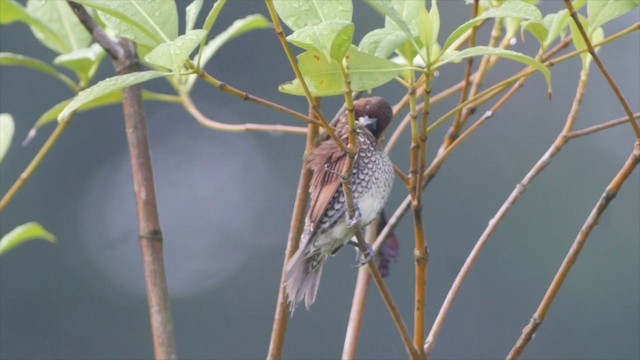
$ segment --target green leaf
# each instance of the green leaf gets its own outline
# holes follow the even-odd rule
[[[291,29],[295,31],[311,25],[316,25],[322,22],[332,20],[342,20],[351,22],[352,19],[353,7],[351,0],[274,0],[274,4],[277,12],[284,23]]]
[[[409,68],[405,66],[358,51],[356,47],[352,46],[348,50],[345,60],[348,66],[352,90],[357,91],[365,91],[382,85]],[[326,96],[339,95],[344,92],[344,83],[339,65],[334,62],[328,62],[318,53],[306,52],[297,56],[300,69],[307,85],[313,96]],[[296,79],[290,82],[283,84],[279,87],[280,91],[294,95],[304,95],[300,82]]]
[[[354,32],[354,25],[350,21],[338,20],[331,20],[297,30],[286,38],[288,41],[299,47],[309,51],[320,53],[328,60],[341,61],[345,55],[351,44]]]
[[[523,54],[513,51],[484,46],[475,46],[477,47],[468,48],[458,52],[447,58],[442,60],[436,67],[441,67],[444,63],[457,62],[465,58],[476,56],[483,56],[488,55],[493,56],[497,56],[520,62],[532,67],[540,72],[544,75],[548,88],[548,92],[551,93],[552,91],[551,74],[548,68],[541,62]]]
[[[411,30],[412,28],[411,34],[415,36],[419,34],[417,33],[420,9],[425,9],[424,0],[383,0],[376,2],[382,3],[386,3],[393,8],[401,21],[400,22],[407,25]],[[385,16],[385,28],[389,28],[402,30],[398,23],[398,19],[394,19],[388,16]]]
[[[207,43],[202,52],[201,67],[204,67],[205,65],[222,46],[231,40],[247,32],[260,29],[270,28],[271,24],[262,14],[253,14],[234,21],[230,26]]]
[[[0,66],[21,66],[42,72],[56,79],[61,81],[70,88],[75,91],[77,87],[75,83],[65,75],[59,72],[54,68],[47,64],[37,59],[18,54],[5,52],[0,52]]]
[[[121,103],[123,100],[123,94],[122,90],[117,90],[97,98],[80,106],[75,112],[79,113]],[[60,102],[52,107],[39,117],[28,136],[33,137],[40,128],[56,120],[59,115],[74,98],[70,98]],[[158,101],[165,102],[180,103],[180,97],[174,95],[170,95],[152,92],[153,91],[143,90],[142,96],[144,101]]]
[[[493,8],[475,18],[468,21],[460,26],[450,34],[442,48],[442,52],[446,52],[451,45],[474,26],[486,19],[492,18],[513,17],[534,22],[542,22],[542,15],[536,6],[520,1],[511,1],[504,3],[500,8]]]
[[[260,29],[270,28],[271,24],[262,14],[254,14],[253,15],[249,15],[242,19],[235,20],[230,26],[211,40],[204,46],[200,48],[199,59],[200,57],[200,68],[204,68],[206,65],[222,46],[231,40],[247,32]],[[188,77],[186,88],[187,90],[191,88],[195,82],[197,76],[193,75]]]
[[[32,30],[35,34],[39,34],[39,37],[36,37],[41,43],[57,52],[64,52],[65,44],[58,34],[53,31],[39,20],[30,15],[26,9],[21,5],[13,0],[0,0],[0,24],[9,24],[18,21],[23,22],[30,26]]]
[[[543,49],[546,49],[553,44],[558,36],[562,36],[563,38],[570,18],[568,11],[566,9],[560,11],[556,13],[546,15],[543,20],[543,24],[548,31],[547,35],[543,42]]]
[[[54,244],[56,241],[56,237],[39,224],[36,222],[29,222],[15,228],[0,239],[0,256],[3,255],[15,247],[31,240],[39,239],[43,239]]]
[[[573,20],[569,23],[572,34],[572,41],[577,50],[583,50],[588,48],[577,26]],[[600,27],[592,31],[589,30],[589,39],[591,43],[595,43],[601,41],[604,37],[604,33],[601,27]],[[593,59],[588,52],[584,52],[580,54],[582,66],[585,71],[588,71],[590,64]],[[578,17],[582,25],[586,30],[589,25],[587,19],[582,16],[583,15],[578,14]],[[594,49],[598,51],[599,47]]]
[[[95,43],[88,48],[79,49],[67,54],[60,55],[54,59],[54,64],[65,67],[76,72],[83,81],[84,83],[88,83],[97,70],[106,53],[102,47],[99,44]]]
[[[399,1],[391,2],[387,0],[363,0],[377,12],[385,16],[385,28],[398,29],[404,32],[407,38],[415,49],[415,53],[420,50],[420,46],[415,42],[414,38],[417,34],[413,33],[409,26],[411,24],[416,24],[419,14],[419,7],[414,7],[420,3],[414,0],[403,2],[405,1]],[[400,11],[397,10],[396,6],[397,6]]]
[[[31,29],[37,39],[46,46],[59,53],[68,53],[78,49],[85,48],[91,44],[92,40],[91,36],[77,18],[69,6],[65,1],[48,1],[28,0],[26,8],[30,15],[46,27],[51,31],[41,31],[42,26],[31,26]],[[51,38],[51,32],[56,33],[56,38]]]
[[[13,138],[15,126],[14,121],[11,115],[7,113],[2,113],[0,116],[0,163],[1,163],[9,148]]]
[[[218,16],[224,5],[226,4],[227,0],[217,0],[213,5],[205,20],[203,27],[203,29],[209,32],[217,19]]]
[[[186,33],[193,29],[198,16],[201,10],[203,4],[203,0],[193,0],[191,4],[186,7],[185,16],[185,33]]]
[[[178,36],[178,21],[176,5],[174,1],[158,0],[141,1],[137,0],[77,0],[77,2],[95,9],[99,11],[100,17],[107,26],[121,36],[146,45],[153,47],[161,43],[172,41]]]
[[[421,7],[419,11],[418,23],[419,37],[421,42],[423,46],[428,47],[432,39],[431,33],[432,31],[431,26],[431,22],[429,14],[426,8]]]
[[[433,46],[438,43],[438,39],[440,27],[440,19],[439,10],[437,4],[437,0],[432,0],[431,5],[429,12],[430,18],[432,23],[431,28],[432,26],[432,34],[431,45]]]
[[[175,74],[179,74],[185,62],[193,51],[201,42],[206,35],[206,31],[201,29],[192,30],[170,42],[160,44],[145,56],[145,60],[149,62],[172,70]]]
[[[131,86],[154,79],[161,77],[169,76],[173,74],[159,71],[147,71],[143,72],[138,72],[115,76],[101,81],[93,86],[82,91],[72,100],[58,116],[58,121],[60,121],[81,106],[89,102],[116,90],[122,89]]]
[[[382,58],[387,58],[402,44],[408,40],[407,36],[403,31],[389,28],[379,28],[381,29],[376,29],[366,34],[362,39],[358,47],[360,51]]]
[[[589,23],[589,33],[591,33],[606,23],[621,16],[638,7],[637,3],[631,1],[609,0],[587,0],[587,8]]]
[[[28,22],[33,20],[24,7],[15,1],[13,0],[4,0],[0,2],[0,24],[10,24],[17,21]]]

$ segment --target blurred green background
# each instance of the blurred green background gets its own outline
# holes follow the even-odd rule
[[[58,236],[58,245],[32,241],[0,258],[0,357],[4,359],[128,359],[153,357],[131,179],[121,107],[115,106],[78,115],[34,176],[0,217],[1,234],[24,222],[36,220]],[[303,137],[260,134],[227,134],[201,128],[180,106],[152,103],[146,104],[162,224],[166,242],[166,260],[179,357],[184,359],[213,358],[264,358],[267,351],[287,234],[304,144]],[[528,189],[490,241],[457,298],[432,357],[445,359],[500,358],[506,355],[535,310],[558,267],[597,199],[631,152],[634,138],[628,124],[569,143]],[[553,67],[554,100],[548,101],[543,77],[537,73],[516,96],[448,160],[424,193],[424,213],[430,252],[427,322],[430,326],[458,270],[488,222],[511,191],[545,151],[563,126],[580,73],[578,58]],[[580,258],[523,358],[540,359],[636,359],[640,357],[640,186],[637,168],[590,237]],[[299,310],[290,321],[284,352],[286,358],[337,358],[341,354],[356,273],[351,249],[333,257],[326,267],[318,297],[311,311]],[[305,112],[305,100],[278,93],[277,85],[294,77],[273,31],[265,30],[244,35],[224,47],[206,68],[216,77],[246,91]],[[16,121],[16,137],[0,171],[0,190],[3,195],[44,142],[53,127],[44,128],[28,148],[19,144],[40,114],[54,104],[70,95],[65,87],[45,76],[25,69],[2,67],[0,71],[0,111],[12,113]],[[406,358],[406,352],[375,287],[371,288],[358,357],[374,359]],[[200,84],[193,95],[202,112],[219,121],[300,124],[295,120]],[[635,33],[602,49],[600,55],[635,112],[640,108],[639,34]],[[407,216],[396,230],[402,249],[387,281],[408,326],[412,326],[413,289],[412,220]],[[624,115],[622,109],[595,65],[576,127],[582,128]],[[19,53],[50,61],[56,55],[39,44],[26,26],[20,24],[0,27],[0,51]],[[472,8],[459,1],[439,1],[442,24],[440,40],[468,18]],[[262,1],[235,1],[225,6],[213,32],[222,31],[236,19],[255,12],[267,13]],[[355,1],[356,44],[366,32],[383,25],[383,20],[364,4]],[[444,67],[435,81],[434,94],[461,80],[464,65]],[[516,72],[521,65],[502,61],[485,82],[489,85]],[[605,26],[607,36],[640,20],[638,9]],[[396,164],[407,170],[409,140],[407,135],[391,155]],[[374,91],[395,103],[405,92],[394,83]],[[393,211],[407,193],[398,180],[386,209]],[[437,118],[456,104],[457,96],[432,108],[432,117]],[[535,54],[536,41],[529,37],[513,47],[527,54]],[[338,96],[324,101],[325,113],[332,116],[342,102]],[[429,153],[435,154],[446,127],[430,137]],[[563,8],[561,1],[545,1],[541,6],[544,14]],[[153,90],[169,92],[167,84],[157,81],[147,85]],[[106,60],[98,78],[114,74]],[[483,29],[478,38],[486,41],[488,29]],[[181,16],[187,2],[179,1]]]

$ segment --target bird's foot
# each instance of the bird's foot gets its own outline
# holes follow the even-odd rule
[[[348,212],[345,212],[345,223],[347,227],[347,228],[352,229],[357,228],[355,227],[359,224],[362,217],[359,209],[356,205],[353,219],[349,218]]]
[[[367,264],[372,258],[374,255],[374,251],[371,244],[367,243],[367,248],[365,252],[361,252],[356,242],[356,256],[355,260],[356,264],[355,263],[354,267],[360,267]],[[351,240],[349,243],[351,244]]]

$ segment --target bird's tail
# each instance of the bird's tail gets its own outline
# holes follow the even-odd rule
[[[285,269],[286,275],[285,286],[290,305],[290,309],[292,313],[296,305],[304,299],[305,306],[308,310],[315,300],[319,286],[324,260],[319,258],[320,254],[315,254],[309,257],[305,256],[303,247],[301,247],[289,261]],[[317,262],[317,265],[312,265]]]

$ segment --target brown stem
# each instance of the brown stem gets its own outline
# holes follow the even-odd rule
[[[139,239],[142,253],[155,356],[156,359],[176,359],[176,351],[170,303],[163,258],[163,238],[159,221],[154,181],[141,88],[138,84],[124,89],[123,106],[126,133],[131,161],[139,227]],[[77,17],[94,38],[111,56],[118,75],[139,71],[140,67],[134,45],[131,41],[124,39],[116,43],[112,41],[96,23],[83,6],[69,2]]]
[[[155,187],[147,132],[146,119],[142,98],[141,86],[137,85],[124,89],[123,107],[125,120],[125,127],[129,148],[138,216],[140,238],[147,289],[148,302],[153,336],[155,358],[160,359],[176,359],[176,352],[170,303],[163,258],[163,240],[157,207]],[[133,43],[127,40],[122,40],[122,45],[125,50],[123,58],[113,61],[119,75],[139,71],[140,66],[137,60]]]
[[[591,232],[598,223],[602,215],[640,161],[640,141],[636,141],[633,150],[624,165],[609,184],[594,207],[577,235],[575,240],[551,283],[538,308],[532,317],[529,323],[524,329],[520,337],[507,356],[507,359],[517,359],[533,337],[538,327],[544,320],[553,301],[563,283],[577,259]]]
[[[284,261],[282,271],[278,296],[267,359],[281,359],[289,316],[285,285],[286,277],[286,265],[297,249],[299,245],[299,241],[303,230],[304,220],[307,205],[309,198],[309,191],[308,191],[312,176],[312,171],[303,165],[296,194],[296,198],[293,213],[291,219],[289,234],[286,247]],[[305,152],[305,157],[313,152],[316,137],[318,133],[318,126],[310,122],[308,129]],[[308,113],[312,114],[312,108]]]

